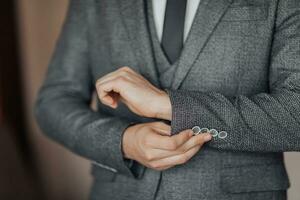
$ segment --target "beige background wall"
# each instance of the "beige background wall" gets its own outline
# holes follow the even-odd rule
[[[67,0],[18,0],[19,10],[20,34],[21,44],[22,50],[23,68],[26,95],[28,119],[31,129],[31,141],[34,147],[36,155],[38,159],[38,166],[43,179],[44,186],[49,200],[80,200],[87,199],[87,197],[91,181],[89,174],[90,165],[87,161],[74,155],[67,151],[57,144],[49,140],[41,134],[33,118],[32,110],[37,91],[40,86],[45,74],[50,57],[53,51],[54,45],[59,33],[65,14],[68,2]]]
[[[43,178],[45,188],[51,200],[69,199],[78,200],[86,199],[91,182],[91,178],[89,174],[89,162],[74,155],[64,149],[46,138],[41,134],[34,121],[32,114],[32,107],[37,91],[42,81],[51,55],[64,18],[68,2],[68,0],[18,0],[19,9],[20,35],[22,51],[24,79],[26,92],[27,96],[28,122],[31,128],[31,141],[38,159],[38,165]],[[292,184],[292,188],[289,191],[289,200],[300,200],[300,153],[286,153],[287,166]]]

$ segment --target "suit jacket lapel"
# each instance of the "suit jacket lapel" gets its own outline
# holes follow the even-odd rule
[[[158,73],[154,63],[154,60],[151,42],[147,22],[148,24],[145,9],[145,4],[143,0],[119,0],[121,12],[121,16],[127,31],[132,48],[135,53],[135,58],[137,62],[138,68],[140,73],[154,84],[154,85],[159,86]]]
[[[196,59],[201,52],[213,31],[215,27],[218,23],[233,0],[201,0],[199,7],[189,34],[184,46],[180,59],[179,59],[174,78],[172,84],[172,89],[178,89],[188,73]]]

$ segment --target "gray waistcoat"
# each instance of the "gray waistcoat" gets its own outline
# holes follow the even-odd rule
[[[151,41],[155,63],[158,72],[159,78],[160,83],[162,88],[170,88],[172,83],[172,77],[174,77],[178,61],[177,61],[172,65],[168,62],[167,58],[164,53],[161,47],[160,42],[158,39],[156,31],[153,13],[153,10],[151,2],[147,2],[147,10],[148,24],[148,28],[150,33]]]

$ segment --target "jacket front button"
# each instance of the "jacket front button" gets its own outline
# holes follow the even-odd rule
[[[227,133],[226,131],[221,131],[220,133],[219,131],[218,137],[222,139],[226,138],[228,134]]]
[[[200,128],[199,126],[194,126],[192,129],[194,135],[198,135],[199,134],[201,129]]]

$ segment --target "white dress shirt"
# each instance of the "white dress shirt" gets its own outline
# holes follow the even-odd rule
[[[152,0],[154,18],[155,26],[158,38],[161,43],[161,41],[163,33],[163,29],[165,13],[166,6],[167,0]],[[186,11],[185,21],[184,28],[184,41],[185,41],[191,28],[197,9],[200,2],[200,0],[187,0]]]

